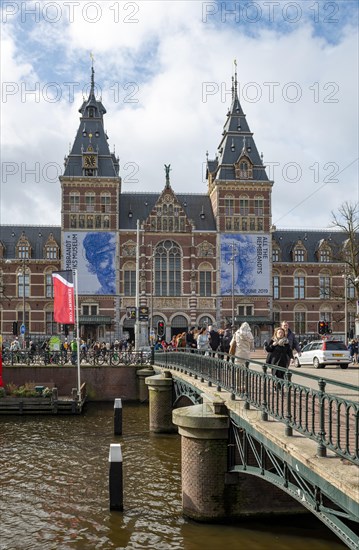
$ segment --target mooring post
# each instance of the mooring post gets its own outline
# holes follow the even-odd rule
[[[122,435],[122,402],[121,398],[116,398],[114,404],[114,435]]]
[[[123,464],[122,455],[121,444],[111,444],[110,446],[109,461],[110,465],[109,472],[109,486],[110,506],[110,510],[123,511]]]

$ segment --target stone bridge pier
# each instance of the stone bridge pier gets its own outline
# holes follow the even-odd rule
[[[204,403],[204,404],[180,408],[173,411],[173,421],[178,427],[181,440],[182,488],[182,497],[183,513],[194,520],[203,521],[221,520],[227,516],[226,503],[226,492],[225,477],[227,469],[227,453],[229,420],[223,406],[219,404]]]
[[[171,371],[164,371],[164,373],[148,377],[145,381],[149,391],[149,423],[150,431],[157,433],[169,433],[176,432],[176,428],[172,421],[173,385],[173,381]]]
[[[165,372],[146,378],[145,382],[149,389],[149,422],[151,431],[157,433],[170,433],[178,430],[181,440],[182,505],[184,515],[196,521],[209,522],[217,522],[242,519],[249,516],[302,513],[306,511],[300,504],[278,488],[262,479],[252,475],[228,471],[228,459],[230,443],[230,420],[225,402],[209,394],[202,393],[203,403],[179,408],[172,410],[174,401],[173,379],[170,371]]]

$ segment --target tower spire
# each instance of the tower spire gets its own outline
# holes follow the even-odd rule
[[[171,165],[166,165],[165,163],[164,168],[165,166],[166,182],[165,187],[168,188],[170,188],[170,177]]]
[[[234,85],[233,100],[237,95],[237,61],[238,60],[234,59]]]
[[[94,82],[94,57],[92,53],[93,52],[90,52],[91,64],[91,81],[90,96],[94,96],[95,95],[94,90],[95,87]]]

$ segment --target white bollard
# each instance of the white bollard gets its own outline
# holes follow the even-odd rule
[[[120,398],[116,398],[114,404],[114,435],[122,435],[122,401]]]
[[[109,461],[110,465],[109,470],[109,486],[110,506],[110,510],[123,511],[123,468],[122,455],[121,444],[110,444]]]

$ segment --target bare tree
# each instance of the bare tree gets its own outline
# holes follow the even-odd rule
[[[341,250],[340,261],[345,270],[343,275],[346,279],[346,286],[349,282],[354,288],[356,307],[355,334],[359,336],[359,203],[354,204],[349,202],[344,202],[339,208],[337,213],[332,212],[332,225],[342,231],[346,237],[344,244]],[[349,303],[353,301],[349,299]]]
[[[355,287],[357,299],[359,296],[359,203],[353,204],[349,202],[345,202],[338,208],[338,213],[332,212],[332,225],[342,231],[347,237],[342,250],[340,260],[345,266],[345,270],[348,275],[348,279],[352,281]]]

